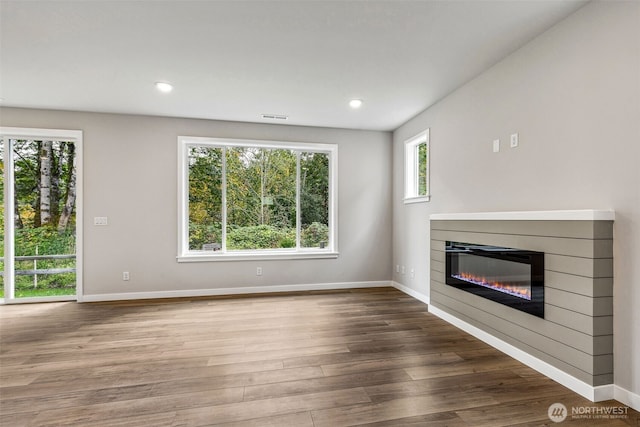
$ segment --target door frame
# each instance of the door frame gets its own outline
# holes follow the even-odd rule
[[[4,223],[5,232],[4,251],[4,281],[5,293],[4,300],[0,299],[0,303],[8,304],[15,303],[26,303],[64,301],[83,301],[83,165],[83,132],[79,130],[49,129],[10,127],[0,127],[0,136],[5,142],[4,177],[4,198],[5,202]],[[14,243],[14,187],[13,183],[14,169],[14,161],[10,139],[26,139],[26,138],[38,140],[45,139],[72,141],[75,145],[76,189],[76,200],[75,204],[76,222],[76,295],[43,297],[15,298],[14,289],[15,284],[14,265],[15,248]]]

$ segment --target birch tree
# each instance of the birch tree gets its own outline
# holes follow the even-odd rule
[[[52,155],[53,157],[52,141],[42,141],[39,158],[40,170],[40,175],[39,179],[40,183],[40,210],[40,226],[50,225],[52,217],[51,213],[52,193],[52,182],[51,178],[52,172]]]

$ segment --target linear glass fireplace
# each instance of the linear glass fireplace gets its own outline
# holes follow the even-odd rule
[[[544,253],[518,249],[466,243],[446,241],[446,284],[542,318],[544,318]]]

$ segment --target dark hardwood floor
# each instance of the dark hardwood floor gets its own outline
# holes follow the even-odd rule
[[[0,306],[0,425],[5,426],[293,426],[458,426],[555,425],[547,416],[549,405],[558,402],[570,408],[625,406],[615,401],[594,404],[427,312],[425,305],[392,288],[345,291],[84,304],[60,303]],[[625,419],[579,419],[569,416],[564,423],[570,425],[638,426],[640,414],[629,409]]]

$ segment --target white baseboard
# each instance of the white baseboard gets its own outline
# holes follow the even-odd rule
[[[307,284],[262,286],[256,286],[232,288],[198,289],[182,290],[141,292],[121,293],[97,294],[82,295],[81,302],[96,302],[126,300],[174,298],[249,294],[306,291],[366,288],[383,287],[392,286],[390,281],[370,281],[368,282],[350,282]]]
[[[614,388],[614,399],[632,408],[637,411],[640,411],[640,395],[627,390],[621,387],[616,385]]]
[[[391,285],[401,291],[427,304],[430,312],[448,322],[501,351],[586,398],[594,402],[604,401],[614,399],[630,407],[636,411],[640,411],[640,395],[634,393],[614,384],[599,386],[592,386],[543,361],[484,331],[434,306],[429,304],[429,297],[392,280]]]
[[[392,280],[391,286],[420,301],[428,305],[430,302],[429,296],[425,294],[419,292],[406,286]]]
[[[439,317],[519,361],[577,393],[593,402],[614,399],[614,384],[594,387],[539,359],[498,338],[434,306],[430,305],[428,311]]]

